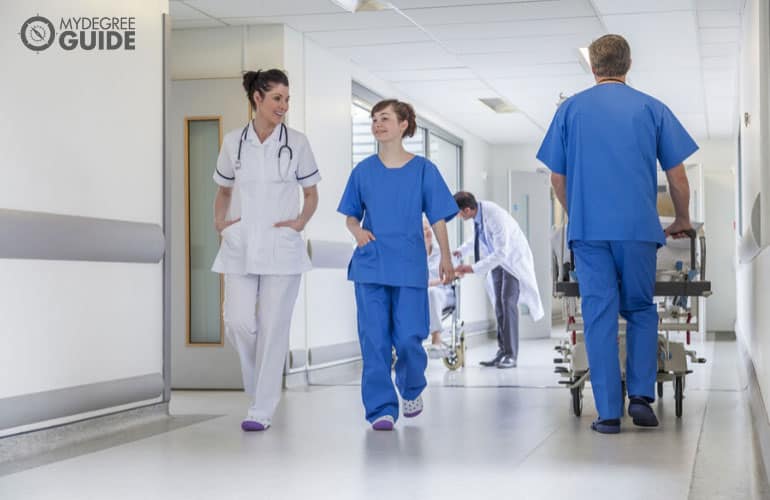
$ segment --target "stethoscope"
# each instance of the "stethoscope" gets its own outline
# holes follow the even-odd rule
[[[284,183],[289,174],[290,164],[293,158],[293,150],[288,144],[288,131],[285,124],[281,122],[280,126],[279,139],[279,144],[283,139],[283,144],[279,147],[277,157],[277,163],[278,175]],[[241,166],[241,153],[243,144],[246,139],[251,122],[245,126],[240,137],[237,155],[234,166],[235,170],[240,170]],[[287,156],[283,153],[288,153],[288,161],[285,162],[285,169],[282,165],[282,160]]]

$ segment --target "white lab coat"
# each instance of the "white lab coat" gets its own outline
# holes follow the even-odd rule
[[[495,298],[491,282],[491,270],[499,266],[517,278],[520,287],[519,304],[524,304],[528,307],[531,317],[536,321],[542,318],[544,313],[538,288],[534,269],[533,256],[527,240],[515,219],[503,209],[491,201],[479,201],[481,208],[483,229],[485,238],[491,249],[491,253],[487,252],[484,244],[480,242],[480,260],[472,265],[475,274],[487,274],[487,292],[494,305]],[[463,257],[474,254],[474,237],[470,237],[459,249]]]
[[[241,167],[236,170],[235,165],[243,129],[233,130],[225,136],[213,177],[216,183],[225,187],[234,187],[227,219],[232,220],[240,217],[241,221],[225,228],[219,250],[212,267],[213,272],[229,274],[279,275],[299,274],[312,268],[301,234],[288,227],[275,228],[275,223],[296,218],[300,212],[300,197],[298,187],[311,187],[321,180],[315,160],[307,139],[302,133],[287,127],[288,144],[294,152],[287,171],[279,173],[278,162],[278,151],[284,141],[279,139],[281,127],[277,126],[264,143],[260,142],[251,124],[241,147]]]

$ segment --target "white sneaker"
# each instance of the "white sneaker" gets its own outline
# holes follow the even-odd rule
[[[403,400],[403,408],[402,412],[405,418],[412,418],[418,416],[423,410],[423,401],[421,395],[413,400]]]

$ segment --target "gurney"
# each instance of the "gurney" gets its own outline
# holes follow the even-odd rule
[[[706,251],[702,223],[693,223],[694,229],[687,233],[688,239],[676,240],[669,239],[666,246],[658,251],[656,270],[655,299],[658,310],[658,356],[657,395],[663,397],[664,382],[672,382],[675,402],[676,417],[682,417],[686,374],[692,373],[687,363],[697,364],[707,362],[704,358],[698,357],[694,349],[690,348],[692,332],[698,332],[700,327],[698,316],[699,298],[711,296],[711,283],[705,279]],[[574,259],[566,245],[566,231],[562,228],[557,228],[552,235],[553,261],[553,291],[555,297],[562,298],[562,314],[566,322],[566,336],[555,348],[561,357],[554,358],[555,372],[561,376],[560,383],[570,391],[572,413],[576,416],[582,415],[584,387],[591,377],[584,341],[584,326],[580,312],[580,292],[574,269]],[[626,397],[625,382],[626,347],[625,340],[625,321],[619,317],[619,351],[623,396]],[[685,332],[684,342],[670,340],[671,332]],[[673,220],[661,216],[661,221],[664,227]]]

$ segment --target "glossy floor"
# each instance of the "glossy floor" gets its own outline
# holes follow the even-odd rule
[[[469,366],[460,372],[447,372],[440,361],[430,361],[424,413],[415,419],[399,419],[394,433],[372,432],[364,419],[356,380],[338,380],[328,385],[286,391],[270,431],[245,435],[238,427],[247,402],[243,394],[232,392],[174,392],[170,409],[180,419],[195,419],[163,432],[136,433],[131,439],[106,438],[90,446],[36,458],[20,471],[0,477],[0,499],[321,499],[451,499],[455,498],[578,499],[761,499],[769,495],[736,365],[735,342],[703,342],[696,347],[710,360],[688,377],[683,419],[676,419],[670,383],[662,400],[654,405],[663,425],[656,429],[639,429],[624,420],[622,434],[608,437],[588,430],[595,413],[588,390],[582,418],[571,416],[568,391],[558,385],[551,365],[553,340],[523,341],[518,369],[479,368],[478,361],[494,354],[492,343],[469,350]]]

